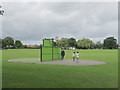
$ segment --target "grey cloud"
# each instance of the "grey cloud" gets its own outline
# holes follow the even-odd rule
[[[37,43],[43,38],[48,37],[53,37],[57,36],[62,37],[75,37],[76,39],[87,38],[93,39],[95,41],[103,39],[108,36],[115,36],[116,38],[118,37],[117,32],[118,34],[117,23],[117,14],[118,16],[117,7],[117,3],[76,3],[68,2],[64,3],[56,2],[48,2],[46,3],[4,3],[5,14],[3,17],[3,37],[10,36],[14,37],[13,38],[22,40],[25,43],[31,42],[33,41]]]

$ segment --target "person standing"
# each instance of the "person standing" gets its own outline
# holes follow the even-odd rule
[[[73,57],[72,55],[73,60],[71,61],[75,61],[76,54],[75,53],[75,52],[73,52]]]
[[[78,61],[79,57],[79,52],[77,52],[76,55],[76,61]]]
[[[65,51],[63,49],[61,52],[61,60],[63,60],[65,55]]]

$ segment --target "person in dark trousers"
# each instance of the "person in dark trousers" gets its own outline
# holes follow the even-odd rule
[[[61,52],[61,60],[63,60],[65,55],[65,51],[63,49]]]

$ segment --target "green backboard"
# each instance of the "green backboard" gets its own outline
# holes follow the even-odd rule
[[[42,50],[42,60],[47,61],[52,60],[52,48],[50,47],[43,47]]]
[[[49,39],[51,40],[47,39],[44,39],[43,42],[43,47],[41,49],[41,61],[47,61],[56,60],[60,60],[61,58],[61,48],[59,47],[54,47],[53,44],[53,40]]]
[[[42,47],[42,60],[45,61],[58,60],[60,60],[61,56],[61,48],[57,47],[52,47],[54,48],[50,47]]]
[[[61,48],[58,47],[54,47],[53,50],[53,60],[60,60],[61,56]]]
[[[52,47],[53,45],[52,46],[53,41],[51,40],[44,39],[43,41],[43,45],[46,47]]]

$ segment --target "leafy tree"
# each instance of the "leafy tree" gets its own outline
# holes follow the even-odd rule
[[[41,47],[44,45],[40,44],[39,48],[43,48]]]
[[[109,37],[105,39],[104,42],[103,47],[104,45],[104,49],[117,49],[118,48],[117,39],[116,39],[113,37]]]
[[[7,45],[6,44],[5,39],[2,39],[2,48],[6,48]]]
[[[14,47],[14,39],[11,37],[7,37],[4,39],[4,43],[5,42],[7,47],[10,48],[10,46]]]
[[[15,43],[15,47],[18,48],[22,47],[22,44],[20,40],[16,40]]]
[[[53,41],[53,46],[57,46],[57,45],[55,41]]]
[[[95,48],[99,49],[103,48],[103,44],[99,41],[95,44]]]
[[[95,44],[92,40],[90,47],[90,49],[95,49]]]
[[[27,48],[27,45],[23,45],[24,48]]]
[[[62,47],[68,47],[69,46],[68,43],[68,39],[66,38],[61,38],[60,40],[56,41],[57,46]]]
[[[69,46],[71,47],[75,47],[76,43],[76,40],[73,38],[71,38],[67,40]]]
[[[0,37],[0,48],[2,48],[2,39]]]
[[[86,49],[90,49],[94,48],[94,42],[91,41],[91,40],[83,38],[82,40],[78,40],[77,43],[77,47],[79,48]]]

